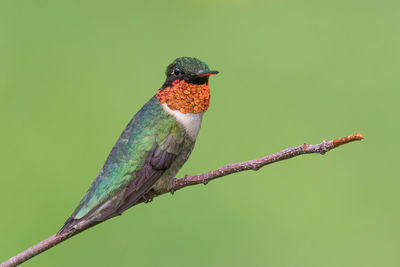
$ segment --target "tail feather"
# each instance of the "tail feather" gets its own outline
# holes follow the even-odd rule
[[[75,228],[73,227],[81,221],[82,220],[76,219],[75,220],[72,216],[68,218],[61,229],[58,231],[57,235],[65,234],[66,233],[70,232]]]
[[[60,235],[77,231],[82,231],[92,227],[102,222],[118,215],[120,215],[120,212],[119,214],[113,213],[114,214],[109,214],[107,217],[95,220],[94,219],[87,216],[84,217],[79,219],[76,219],[72,216],[67,219],[62,228],[58,231],[57,235]]]

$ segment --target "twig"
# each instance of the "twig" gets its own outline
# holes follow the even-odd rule
[[[185,187],[200,184],[205,184],[214,179],[234,173],[243,171],[252,170],[256,171],[269,164],[288,159],[304,154],[318,153],[323,154],[339,146],[354,141],[361,140],[364,138],[360,132],[352,135],[345,137],[328,141],[324,141],[320,144],[314,145],[304,144],[300,146],[286,149],[271,155],[262,158],[234,164],[229,164],[221,168],[202,174],[192,176],[186,175],[184,178],[176,180],[175,184],[171,191],[167,191],[167,190],[152,192],[150,197],[155,197],[170,192],[172,193]],[[30,248],[24,251],[4,262],[0,264],[0,267],[9,267],[16,266],[45,251],[79,233],[89,228],[91,225],[80,225],[80,230],[75,229],[70,232],[51,236]]]

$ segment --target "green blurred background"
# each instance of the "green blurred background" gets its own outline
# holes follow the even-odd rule
[[[175,194],[161,196],[149,204],[136,206],[122,216],[97,226],[27,262],[25,266],[208,266],[340,267],[400,266],[399,187],[398,165],[400,29],[400,3],[394,0],[372,1],[351,0],[341,1],[246,1],[242,0],[164,1],[99,1],[1,0],[0,11],[0,259],[4,260],[56,232],[74,209],[97,174],[115,141],[129,120],[163,83],[165,67],[175,58],[181,56],[196,56],[221,73],[210,81],[212,98],[193,154],[178,176],[201,173],[228,163],[252,159],[306,142],[315,143],[361,131],[367,140],[345,146],[324,155],[305,156],[272,165],[259,171],[236,174],[203,186],[188,188]]]

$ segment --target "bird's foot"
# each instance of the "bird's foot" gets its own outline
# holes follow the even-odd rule
[[[154,197],[154,193],[151,189],[150,191],[145,194],[144,194],[142,198],[144,203],[149,203],[153,201]]]
[[[175,192],[175,189],[176,181],[179,179],[173,178],[172,181],[170,190],[169,190],[172,196]]]

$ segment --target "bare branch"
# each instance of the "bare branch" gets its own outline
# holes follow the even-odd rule
[[[176,180],[174,186],[171,191],[172,193],[185,187],[200,184],[206,184],[210,181],[233,173],[250,170],[256,171],[269,164],[288,159],[301,155],[316,153],[323,154],[337,147],[350,142],[364,139],[361,133],[357,133],[352,135],[345,137],[328,141],[323,141],[322,143],[315,145],[304,144],[293,148],[289,148],[265,157],[240,163],[230,164],[215,170],[201,174],[192,176],[186,175],[184,178]],[[75,229],[67,233],[53,235],[30,248],[24,251],[4,262],[0,264],[0,267],[9,267],[16,266],[45,251],[79,233],[91,227],[93,225],[85,225],[79,224],[79,230]],[[164,189],[164,191],[149,192],[151,198],[170,192]]]

